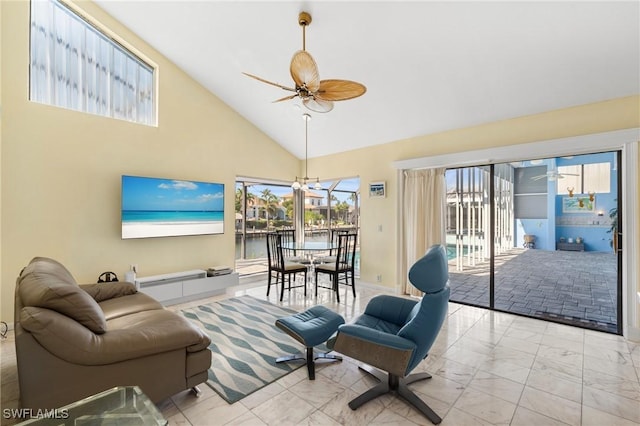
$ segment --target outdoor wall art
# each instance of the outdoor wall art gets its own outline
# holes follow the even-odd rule
[[[562,213],[595,213],[595,197],[581,194],[582,195],[575,195],[572,197],[562,197]]]

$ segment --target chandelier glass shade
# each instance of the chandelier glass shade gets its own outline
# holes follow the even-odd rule
[[[319,190],[323,188],[319,181],[319,177],[314,177],[312,178],[308,177],[308,123],[312,116],[305,112],[302,116],[305,122],[305,176],[301,178],[296,177],[294,181],[291,186],[295,190],[301,190],[305,192],[309,190],[309,181],[314,181],[315,179],[314,189]]]

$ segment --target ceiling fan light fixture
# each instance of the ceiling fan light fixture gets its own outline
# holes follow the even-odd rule
[[[313,58],[306,50],[306,28],[312,21],[310,14],[304,11],[299,13],[298,23],[302,28],[303,43],[302,48],[293,55],[290,65],[290,73],[294,83],[294,87],[285,86],[245,72],[243,74],[267,84],[272,85],[294,93],[273,102],[279,102],[299,98],[307,109],[316,112],[325,113],[333,110],[333,102],[351,99],[361,96],[366,92],[366,87],[360,83],[348,80],[331,79],[325,80],[320,80],[317,64]]]

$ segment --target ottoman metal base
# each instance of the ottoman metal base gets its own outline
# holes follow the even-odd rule
[[[314,351],[314,348],[310,347],[306,347],[306,356],[302,353],[291,355],[283,356],[276,359],[276,363],[278,363],[301,360],[307,361],[306,362],[308,372],[308,376],[309,380],[315,380],[315,360],[322,359],[333,361],[342,361],[342,356],[334,355],[326,353],[319,353]]]
[[[281,318],[276,321],[276,326],[305,346],[306,350],[306,354],[299,354],[283,356],[277,359],[276,363],[302,360],[306,362],[308,371],[308,376],[310,380],[315,380],[315,360],[322,359],[333,361],[341,361],[342,357],[323,353],[318,353],[314,351],[314,347],[326,341],[335,333],[340,325],[344,323],[344,318],[340,315],[323,306],[319,305],[311,308],[303,312],[286,317]]]

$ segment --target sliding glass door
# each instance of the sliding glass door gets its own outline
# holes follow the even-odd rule
[[[602,331],[620,333],[621,313],[621,255],[617,247],[620,197],[619,152],[606,152],[555,158],[537,159],[476,167],[447,170],[448,202],[447,244],[450,252],[451,300]]]
[[[489,272],[491,251],[489,238],[490,232],[491,205],[490,196],[490,166],[448,169],[445,176],[447,184],[447,210],[446,227],[447,249],[451,282],[456,284],[451,286],[451,300],[460,301],[478,306],[489,307],[490,276]]]

